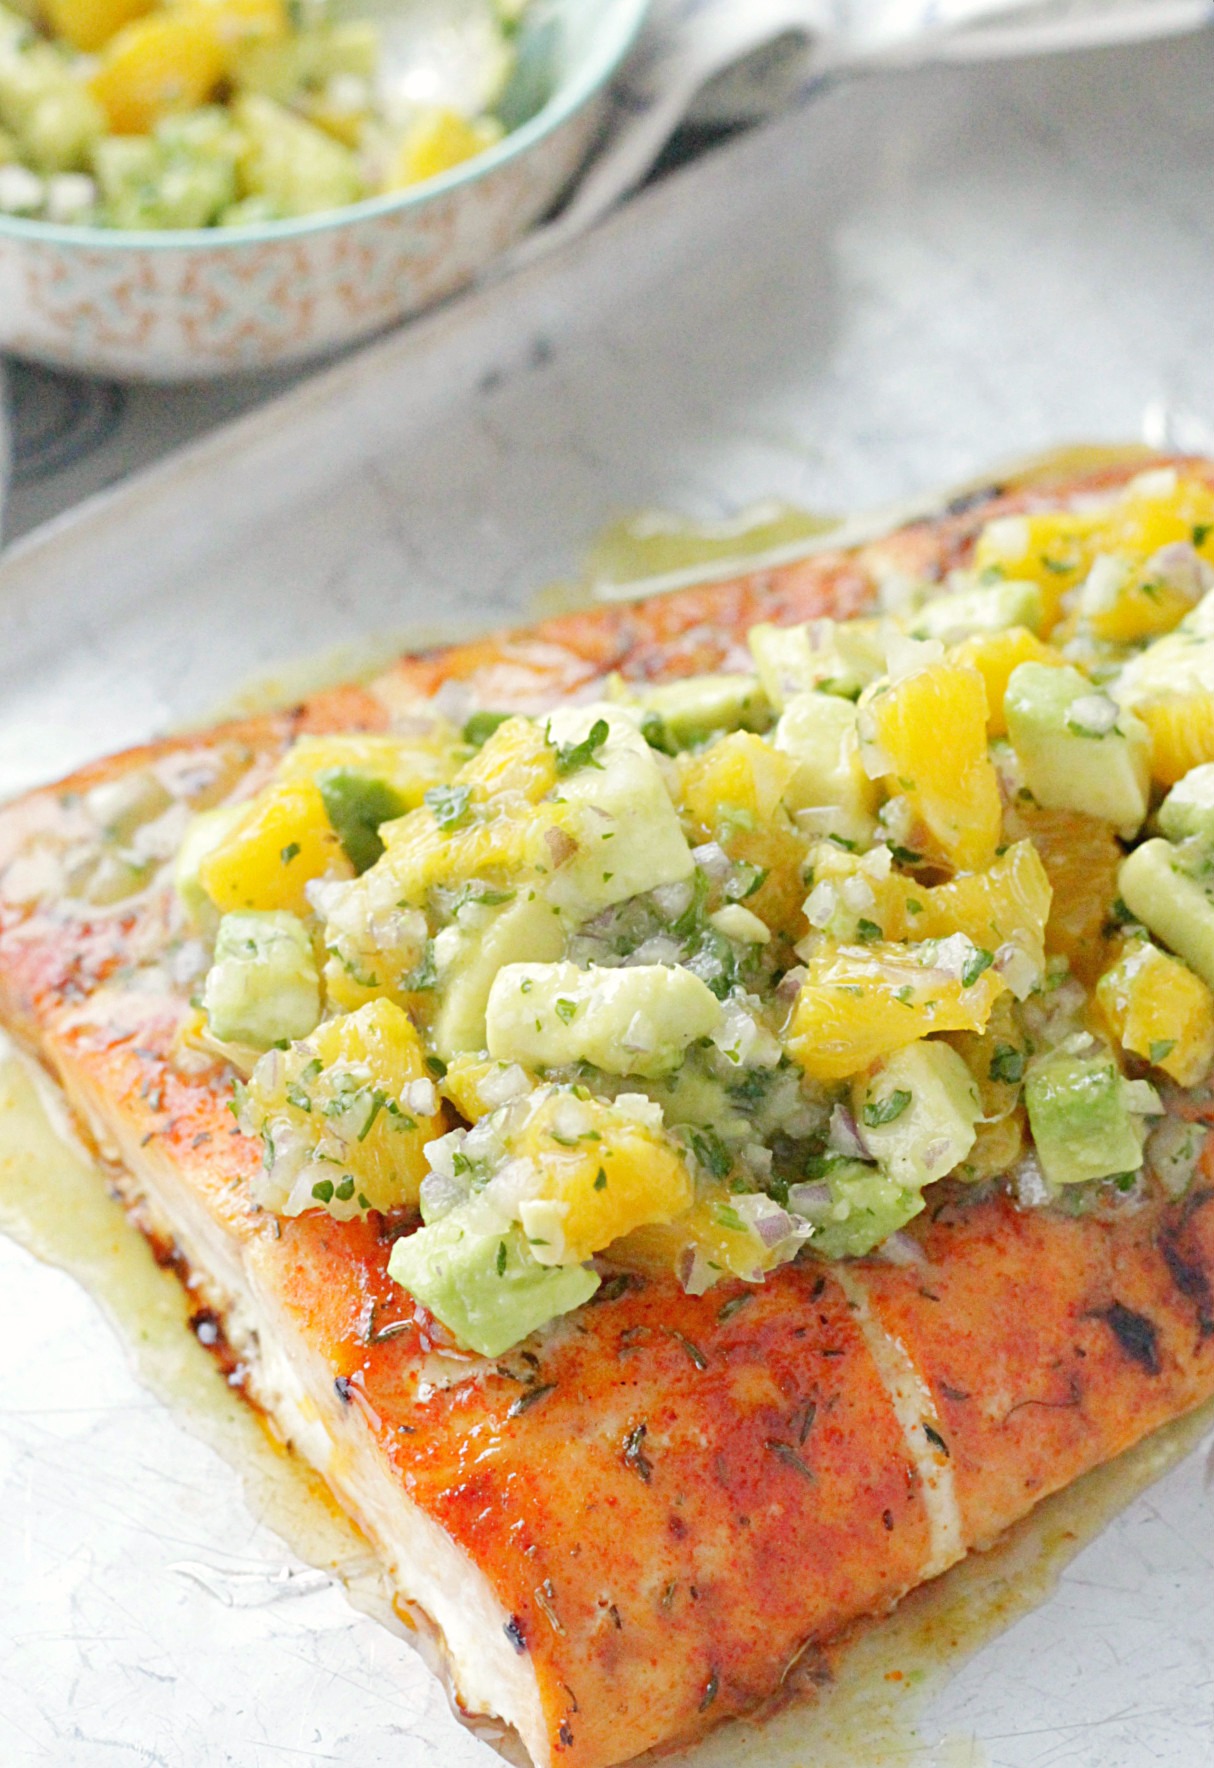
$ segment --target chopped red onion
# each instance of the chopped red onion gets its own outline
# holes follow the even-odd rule
[[[796,1214],[806,1219],[816,1221],[821,1219],[830,1208],[832,1200],[829,1185],[821,1181],[801,1183],[791,1186],[788,1194],[789,1204]]]
[[[1050,1201],[1051,1193],[1035,1155],[1031,1150],[1013,1167],[1009,1176],[1012,1182],[1018,1204],[1025,1209],[1041,1207]]]
[[[928,1261],[926,1255],[918,1242],[910,1235],[901,1230],[897,1230],[886,1238],[877,1250],[879,1256],[887,1262],[898,1266],[925,1265]]]
[[[438,1220],[463,1203],[469,1195],[469,1186],[465,1178],[443,1173],[432,1172],[421,1182],[420,1197],[424,1219],[428,1223]]]
[[[654,902],[661,913],[669,919],[673,920],[681,916],[690,905],[693,897],[693,889],[689,883],[681,881],[655,887],[651,894]]]
[[[714,881],[723,883],[729,878],[733,869],[732,862],[722,846],[716,842],[709,842],[692,849],[692,857],[697,867]]]
[[[834,884],[827,880],[821,880],[811,891],[804,904],[804,913],[811,926],[822,930],[828,925],[838,906],[838,893]]]
[[[668,935],[656,935],[644,941],[624,962],[624,967],[634,967],[640,965],[673,965],[677,963],[684,949],[680,942]]]
[[[753,1224],[760,1240],[766,1249],[771,1250],[794,1231],[796,1225],[791,1215],[785,1210],[777,1206],[772,1212],[762,1212]]]
[[[1170,1116],[1163,1119],[1150,1134],[1146,1146],[1146,1159],[1151,1172],[1171,1196],[1179,1197],[1188,1189],[1205,1146],[1207,1135],[1205,1126]]]
[[[785,1004],[795,999],[808,973],[807,968],[803,965],[796,965],[786,971],[776,989],[776,998]]]
[[[861,1137],[855,1118],[849,1109],[841,1104],[836,1104],[831,1114],[828,1133],[828,1143],[832,1150],[852,1158],[863,1159],[867,1157],[867,1149]]]
[[[923,955],[925,963],[950,980],[961,982],[966,969],[972,961],[977,948],[965,934],[957,933],[941,939],[924,943]]]
[[[997,973],[1002,976],[1017,999],[1022,1001],[1026,999],[1036,986],[1039,976],[1039,967],[1034,958],[1014,941],[1009,941],[1000,946],[995,953],[994,967]]]
[[[1148,577],[1157,581],[1196,602],[1214,583],[1214,572],[1189,541],[1176,541],[1157,550],[1146,562],[1145,570]]]
[[[558,869],[568,861],[578,850],[578,842],[563,829],[551,828],[545,831],[544,837],[554,869]]]
[[[531,1083],[524,1069],[518,1064],[511,1064],[487,1075],[480,1084],[480,1092],[483,1102],[492,1109],[505,1104],[530,1090]]]
[[[269,1094],[277,1091],[282,1081],[283,1052],[272,1048],[260,1060],[257,1065],[259,1072],[259,1083]]]

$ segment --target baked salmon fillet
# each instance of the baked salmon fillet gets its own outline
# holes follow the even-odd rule
[[[853,549],[404,660],[373,682],[107,759],[0,811],[0,1017],[58,1081],[141,1226],[173,1249],[223,1328],[252,1402],[323,1477],[375,1546],[407,1613],[436,1641],[458,1707],[511,1728],[540,1767],[605,1768],[772,1701],[805,1655],[993,1538],[1043,1498],[1214,1392],[1214,1185],[1205,1142],[1214,1011],[1214,463],[1161,459],[981,490],[944,513]]]

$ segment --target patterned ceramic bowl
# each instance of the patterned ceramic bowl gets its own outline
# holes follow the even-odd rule
[[[289,363],[351,342],[420,309],[464,284],[540,217],[579,166],[601,122],[606,87],[636,34],[648,0],[560,0],[561,56],[555,94],[535,117],[476,159],[421,187],[307,219],[233,231],[139,233],[61,226],[0,216],[0,348],[44,362],[119,378],[190,380]]]

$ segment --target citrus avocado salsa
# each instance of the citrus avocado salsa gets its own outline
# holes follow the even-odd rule
[[[793,1258],[917,1257],[907,1223],[964,1192],[1004,1187],[1025,1210],[1132,1210],[1152,1186],[1183,1193],[1200,1147],[1184,1115],[1214,1056],[1214,491],[1168,468],[1048,511],[990,521],[969,568],[930,584],[890,575],[870,616],[749,632],[753,669],[651,685],[612,677],[600,700],[527,717],[484,706],[453,724],[439,700],[416,706],[396,734],[302,737],[255,796],[197,817],[179,853],[176,887],[215,957],[182,1038],[236,1064],[238,1123],[264,1147],[256,1202],[279,1214],[399,1212],[390,1274],[465,1347],[490,1358],[587,1300],[618,1269],[671,1273],[696,1295],[728,1276],[753,1283]]]
[[[441,8],[435,12],[433,66],[428,65],[422,36],[408,68],[393,69],[376,24],[333,15],[325,0],[8,0],[0,6],[0,214],[130,231],[259,225],[330,210],[425,181],[486,150],[543,103],[542,79],[530,56],[519,80],[516,43],[527,0],[485,0],[482,7],[463,7],[444,36]],[[443,63],[458,61],[462,46],[471,71],[452,86]]]

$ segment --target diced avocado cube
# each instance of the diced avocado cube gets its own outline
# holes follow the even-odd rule
[[[320,129],[270,99],[251,93],[237,100],[232,111],[245,140],[240,165],[242,195],[268,198],[283,216],[297,217],[347,206],[361,199],[366,191],[356,155]]]
[[[1153,839],[1136,848],[1121,864],[1117,889],[1128,910],[1164,944],[1178,954],[1210,987],[1214,988],[1214,897],[1186,863],[1187,855],[1165,840]]]
[[[322,90],[333,77],[352,76],[369,82],[375,77],[380,51],[379,35],[373,23],[353,21],[298,30],[286,37],[253,37],[235,49],[233,56],[234,82],[241,91],[258,94],[285,106],[305,93]]]
[[[604,908],[638,894],[691,877],[695,865],[656,755],[630,719],[616,707],[604,704],[560,709],[549,720],[548,735],[561,757],[573,758],[602,726],[607,734],[582,763],[561,774],[553,796],[572,807],[577,851],[555,872],[547,892],[550,901],[579,922],[590,918]]]
[[[687,969],[665,964],[582,970],[572,963],[517,963],[500,969],[490,992],[487,1013],[488,1050],[492,1057],[542,1070],[584,1060],[611,1074],[658,1077],[679,1066],[687,1046],[715,1032],[725,1020],[721,1004],[704,982]]]
[[[1191,769],[1167,794],[1157,814],[1160,830],[1172,843],[1192,838],[1204,845],[1214,846],[1214,763],[1206,763]]]
[[[93,154],[93,168],[104,203],[111,205],[133,201],[132,193],[142,191],[142,201],[150,201],[150,192],[160,171],[161,159],[154,140],[148,136],[112,136],[98,142]]]
[[[854,842],[867,843],[874,829],[878,788],[865,772],[860,756],[857,709],[851,701],[826,693],[809,690],[789,697],[774,733],[774,747],[796,759],[798,766],[783,797],[790,812],[811,808],[831,808],[838,813],[821,833],[836,834]]]
[[[369,869],[382,855],[384,847],[379,835],[379,827],[404,815],[408,807],[398,792],[387,782],[347,768],[333,767],[321,770],[315,778],[327,816],[349,860],[359,874]]]
[[[203,1002],[211,1034],[221,1041],[266,1050],[277,1043],[304,1038],[316,1028],[321,1014],[320,983],[309,932],[297,917],[285,911],[245,911],[225,915],[220,922],[213,963],[204,983]]]
[[[188,824],[175,861],[173,879],[175,887],[190,920],[196,927],[203,928],[214,924],[215,909],[200,882],[200,870],[205,859],[224,842],[229,833],[241,819],[245,809],[245,805],[225,805],[197,814]]]
[[[797,626],[779,627],[764,622],[749,629],[748,642],[764,690],[772,706],[781,712],[790,698],[797,693],[820,690],[855,699],[862,689],[885,672],[885,652],[879,622],[859,620],[840,622],[825,618]]]
[[[857,1161],[844,1159],[831,1163],[823,1176],[829,1191],[829,1202],[819,1202],[821,1182],[789,1188],[789,1207],[815,1222],[810,1249],[828,1259],[863,1257],[919,1214],[925,1206],[921,1188],[901,1185],[884,1169]]]
[[[1110,1053],[1094,1056],[1052,1055],[1030,1071],[1025,1084],[1025,1099],[1039,1163],[1046,1180],[1053,1185],[1076,1184],[1138,1170],[1141,1164],[1145,1134],[1144,1119],[1132,1113],[1125,1083]]]
[[[87,170],[93,148],[105,134],[107,117],[82,80],[78,79],[49,44],[37,43],[22,53],[0,52],[0,124],[18,139],[24,162],[42,174]]]
[[[1160,700],[1214,692],[1214,593],[1212,589],[1173,631],[1149,644],[1126,662],[1110,691],[1121,706],[1131,708]]]
[[[910,636],[921,639],[935,638],[952,644],[975,634],[999,632],[1018,625],[1039,634],[1044,614],[1041,587],[1035,582],[1009,580],[933,597],[916,612],[910,624]]]
[[[9,7],[0,5],[0,54],[6,54],[18,51],[27,45],[33,38],[30,19],[21,15]]]
[[[649,687],[639,687],[615,677],[611,685],[612,696],[624,704],[637,707],[642,714],[641,727],[653,747],[665,747],[655,736],[665,735],[674,749],[686,747],[717,732],[741,729],[763,731],[771,720],[771,707],[756,676],[739,674],[707,674]]]
[[[109,226],[125,230],[193,229],[208,226],[236,196],[234,159],[209,152],[187,152],[182,145],[167,147],[157,138],[115,136],[99,142],[92,158],[102,198],[104,218]]]
[[[486,921],[474,916],[470,925],[454,925],[440,934],[435,942],[440,994],[438,1012],[430,1032],[435,1052],[443,1060],[486,1049],[486,1009],[494,979],[504,965],[526,960],[545,962],[563,957],[566,936],[562,920],[552,904],[538,893],[526,893],[495,911]]]
[[[975,1125],[982,1109],[975,1081],[961,1056],[946,1043],[922,1040],[891,1055],[874,1070],[853,1082],[852,1106],[863,1145],[891,1179],[900,1186],[921,1187],[951,1172],[967,1155],[975,1140]]]
[[[1128,838],[1138,831],[1146,815],[1149,801],[1150,735],[1143,723],[1100,692],[1077,669],[1023,662],[1011,674],[1004,702],[1009,737],[1021,765],[1027,787],[1042,808],[1076,810],[1116,826]]]
[[[259,227],[284,218],[275,203],[264,197],[250,196],[223,209],[217,219],[217,225],[227,228]]]
[[[502,1355],[547,1322],[584,1304],[599,1288],[600,1277],[582,1266],[540,1266],[531,1254],[519,1227],[500,1232],[477,1229],[474,1206],[458,1208],[434,1223],[394,1242],[388,1273],[466,1346],[486,1358]]]

